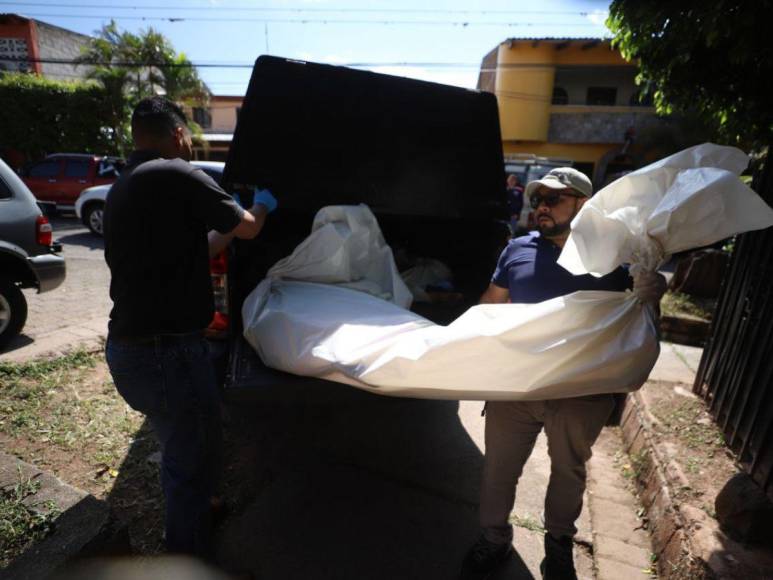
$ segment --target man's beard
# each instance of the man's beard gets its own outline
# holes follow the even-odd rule
[[[571,220],[561,223],[557,222],[552,218],[548,218],[544,221],[540,220],[537,226],[541,236],[545,238],[551,238],[559,236],[563,234],[569,230],[571,225]]]

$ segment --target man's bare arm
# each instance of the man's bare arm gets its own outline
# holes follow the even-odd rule
[[[479,301],[480,304],[488,304],[509,303],[509,290],[496,285],[492,283],[488,287],[484,292]]]

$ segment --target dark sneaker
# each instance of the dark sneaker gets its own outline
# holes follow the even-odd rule
[[[544,580],[577,580],[573,559],[573,541],[571,537],[565,536],[558,539],[554,538],[551,534],[546,533],[544,539],[545,557],[540,566],[540,569]]]
[[[490,577],[503,564],[509,559],[513,552],[512,543],[501,544],[493,543],[487,540],[481,535],[465,556],[462,566],[460,576],[460,580],[484,580]]]

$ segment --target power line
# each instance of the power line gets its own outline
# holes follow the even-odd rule
[[[112,61],[108,62],[96,60],[77,59],[40,58],[0,56],[0,62],[18,62],[60,64],[91,66],[124,67],[128,68],[141,67],[172,68],[235,68],[250,69],[254,68],[254,62],[214,62],[208,61],[180,63],[160,63],[149,61]],[[480,72],[494,72],[511,69],[536,69],[553,68],[557,70],[566,70],[584,68],[596,68],[600,65],[559,65],[516,63],[504,63],[491,67],[481,67],[478,63],[445,62],[401,62],[363,62],[331,63],[327,66],[342,66],[352,68],[375,68],[382,67],[401,68],[465,69],[474,69]],[[611,67],[628,65],[607,65]]]
[[[471,26],[530,27],[540,26],[597,27],[604,25],[588,22],[517,22],[483,21],[441,20],[388,20],[366,19],[310,18],[260,18],[238,17],[200,17],[166,16],[118,16],[122,20],[161,21],[173,23],[188,22],[250,22],[276,24],[346,24],[395,25],[456,26],[465,28]],[[87,19],[99,20],[116,19],[116,15],[98,15],[90,14],[82,15],[38,13],[25,13],[25,16],[40,18]]]
[[[181,5],[133,4],[131,5],[111,5],[110,9],[129,10],[169,10],[202,11],[207,12],[216,11],[220,13],[225,12],[309,13],[338,13],[397,14],[455,14],[544,15],[548,16],[565,15],[589,16],[606,14],[606,11],[594,12],[584,11],[493,9],[452,9],[440,8],[434,9],[412,8],[372,8],[350,7],[335,8],[331,7],[278,7],[236,6],[199,6]],[[60,7],[59,3],[0,1],[0,5],[14,5],[36,7]],[[104,4],[70,4],[66,7],[73,8],[99,9],[106,8]]]

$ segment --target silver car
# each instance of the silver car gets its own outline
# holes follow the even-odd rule
[[[40,209],[32,193],[16,174],[0,159],[0,348],[21,331],[27,319],[27,303],[21,288],[35,287],[40,292],[52,291],[63,282],[66,274],[65,261],[59,254],[62,246],[53,242],[51,225]]]
[[[74,206],[76,215],[93,234],[103,237],[103,213],[106,199],[112,184],[89,187],[83,190],[80,194]],[[211,177],[219,184],[221,181],[225,163],[214,161],[192,161],[191,164],[201,169]]]

